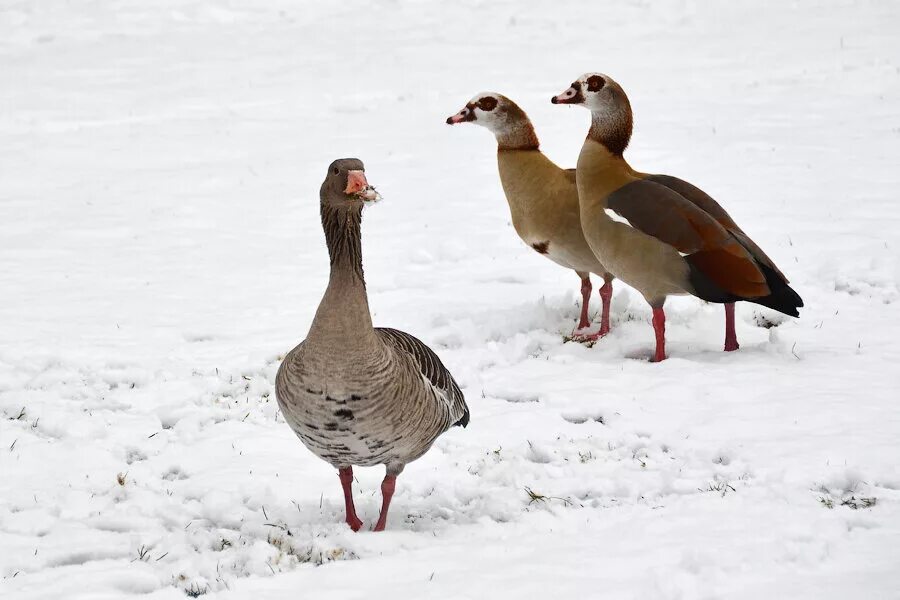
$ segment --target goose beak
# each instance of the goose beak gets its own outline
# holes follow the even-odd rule
[[[368,184],[365,174],[362,170],[352,170],[348,172],[348,181],[345,189],[345,193],[354,195],[366,202],[375,202],[382,198],[375,188]]]
[[[446,119],[446,123],[449,125],[459,124],[460,123],[474,121],[475,119],[474,111],[466,107],[461,110],[457,113],[451,116]]]
[[[348,172],[347,185],[345,191],[346,194],[355,194],[368,187],[368,183],[363,170],[352,170]]]
[[[579,102],[579,92],[573,87],[571,87],[558,95],[551,98],[551,103],[556,104],[575,104]]]

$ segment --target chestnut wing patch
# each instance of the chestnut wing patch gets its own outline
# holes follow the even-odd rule
[[[608,208],[625,218],[636,229],[674,247],[711,280],[724,291],[745,297],[758,297],[768,295],[769,289],[764,276],[751,255],[737,239],[710,214],[672,189],[650,180],[641,180],[632,182],[615,191],[608,197]]]

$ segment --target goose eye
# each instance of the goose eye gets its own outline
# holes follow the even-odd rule
[[[484,98],[483,98],[478,102],[478,106],[484,111],[488,112],[493,110],[497,105],[497,99],[489,96]]]
[[[594,75],[587,79],[588,91],[592,92],[596,92],[603,88],[606,82],[602,77],[598,75]]]
[[[334,168],[333,169],[333,174],[336,175],[339,173],[339,169],[336,167]]]

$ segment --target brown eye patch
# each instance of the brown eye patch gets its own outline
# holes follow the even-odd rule
[[[480,109],[487,112],[492,111],[497,106],[498,102],[496,98],[488,96],[479,100],[478,104],[477,104]]]
[[[587,80],[588,87],[588,91],[592,92],[596,92],[603,88],[606,83],[602,76],[596,75],[591,75]]]

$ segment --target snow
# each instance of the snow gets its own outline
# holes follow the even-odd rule
[[[900,598],[900,469],[898,201],[900,133],[900,4],[862,1],[611,3],[479,1],[309,4],[155,0],[88,3],[9,1],[0,6],[0,541],[0,598],[297,598],[738,598]],[[797,321],[746,304],[737,306],[740,352],[722,353],[723,310],[687,297],[667,303],[669,361],[650,365],[650,310],[636,293],[618,284],[613,301],[613,334],[590,348],[563,340],[578,319],[578,279],[522,245],[513,232],[496,172],[493,140],[484,129],[443,124],[478,89],[504,92],[530,112],[549,157],[572,167],[589,122],[587,112],[548,103],[581,73],[596,70],[612,74],[630,94],[638,126],[628,157],[637,169],[681,176],[709,191],[780,265],[807,303]],[[280,356],[304,337],[324,288],[329,267],[318,218],[318,187],[331,159],[359,155],[385,200],[364,214],[364,262],[375,323],[409,331],[434,346],[464,388],[473,417],[468,429],[455,428],[400,476],[386,533],[348,531],[336,472],[305,450],[278,414],[272,384]],[[381,469],[356,469],[357,508],[370,527],[380,506]]]

